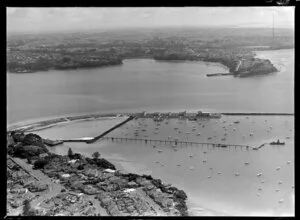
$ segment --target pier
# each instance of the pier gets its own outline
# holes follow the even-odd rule
[[[117,137],[113,137],[105,136],[107,137],[102,137],[102,140],[118,141],[123,142],[135,141],[136,142],[138,141],[147,144],[147,143],[166,144],[170,144],[168,145],[174,144],[175,146],[182,145],[191,145],[204,146],[219,147],[224,148],[231,147],[238,148],[236,147],[242,148],[246,148],[247,150],[250,148],[254,149],[256,147],[251,147],[247,145],[230,144],[218,143],[209,143],[197,142],[173,140],[165,140],[153,139],[133,138]]]

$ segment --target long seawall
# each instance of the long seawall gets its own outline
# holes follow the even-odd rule
[[[89,143],[93,143],[101,138],[111,132],[117,128],[121,126],[129,121],[130,121],[136,117],[133,116],[131,116],[124,121],[118,124],[106,131],[90,140],[86,140],[86,143],[91,144]]]
[[[226,115],[245,115],[245,116],[247,115],[252,116],[250,115],[257,116],[294,116],[294,113],[221,113],[219,114]]]

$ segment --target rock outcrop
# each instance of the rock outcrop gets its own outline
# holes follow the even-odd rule
[[[262,75],[271,73],[279,71],[276,68],[269,60],[265,59],[251,58],[252,59],[242,60],[238,70],[234,74],[237,76],[242,77],[246,77],[258,75]]]

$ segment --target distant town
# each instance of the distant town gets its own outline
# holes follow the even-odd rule
[[[276,31],[281,33],[274,39],[270,33],[270,29],[254,29],[249,32],[249,36],[243,35],[243,29],[236,30],[234,29],[229,33],[223,30],[209,31],[200,29],[184,30],[170,30],[170,32],[155,30],[151,31],[147,30],[133,31],[129,33],[122,33],[122,31],[80,34],[78,33],[70,34],[14,35],[8,36],[7,45],[7,71],[15,73],[30,73],[39,71],[86,68],[98,67],[114,65],[122,65],[124,59],[141,58],[149,58],[162,61],[179,60],[203,61],[220,63],[227,67],[231,75],[238,76],[248,76],[276,72],[277,70],[269,60],[255,58],[255,50],[263,50],[286,49],[294,47],[293,36],[289,30],[281,29]]]

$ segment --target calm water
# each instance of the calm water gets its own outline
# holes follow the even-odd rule
[[[267,76],[250,78],[216,77],[206,77],[207,73],[228,72],[226,68],[221,65],[199,62],[158,62],[148,59],[126,60],[122,66],[81,70],[59,71],[42,72],[30,74],[8,74],[8,123],[14,123],[22,120],[59,115],[93,112],[157,110],[166,110],[201,109],[218,112],[222,111],[231,112],[235,111],[260,112],[294,112],[294,50],[280,50],[276,51],[259,52],[260,56],[270,58],[275,65],[281,68],[282,72]]]
[[[230,148],[220,149],[203,146],[178,146],[176,151],[169,145],[101,141],[88,145],[80,143],[68,143],[50,149],[54,152],[64,155],[70,146],[76,152],[88,155],[96,151],[116,164],[119,169],[140,173],[147,173],[185,190],[189,196],[188,204],[192,215],[294,215],[294,117],[221,117],[223,118],[198,122],[170,120],[167,125],[164,121],[158,125],[150,120],[139,120],[129,122],[109,135],[119,137],[134,137],[134,132],[138,129],[138,137],[167,140],[177,138],[181,140],[235,144],[246,144],[254,147],[278,138],[286,142],[286,146],[266,146],[258,151]],[[156,110],[170,111],[202,109],[219,112],[294,112],[294,50],[281,50],[277,51],[258,52],[259,56],[270,59],[282,71],[268,76],[248,78],[235,78],[231,77],[207,78],[206,73],[227,72],[226,68],[220,65],[198,62],[156,62],[152,60],[128,60],[121,66],[86,70],[56,71],[22,75],[8,74],[8,124],[35,118],[93,112]],[[34,132],[44,137],[54,139],[65,138],[77,138],[94,136],[123,119],[109,120],[83,121]],[[226,140],[222,140],[227,128]],[[262,173],[262,177],[257,177],[257,173]],[[233,124],[238,119],[240,124]],[[283,202],[279,203],[280,198]]]
[[[255,147],[270,141],[280,139],[287,143],[283,146],[266,146],[257,151],[231,147],[223,149],[197,145],[180,145],[174,148],[174,145],[152,143],[99,141],[90,145],[79,143],[68,143],[50,149],[54,152],[60,154],[66,154],[70,146],[74,151],[90,156],[93,152],[97,151],[117,165],[117,169],[143,174],[150,174],[165,181],[185,190],[189,198],[188,202],[191,213],[197,215],[205,214],[214,215],[294,215],[294,118],[273,116],[263,117],[229,117],[223,116],[221,120],[215,119],[198,122],[181,121],[174,119],[158,124],[149,119],[131,121],[113,132],[108,136],[119,137],[135,137],[134,132],[138,130],[138,138],[160,139],[165,140],[176,138],[189,141],[237,144],[245,144]],[[97,131],[102,131],[103,120],[101,121],[71,123],[67,126],[47,129],[35,133],[48,138],[76,138],[94,136]],[[224,137],[226,131],[228,136],[225,141],[220,140]],[[114,120],[109,120],[105,123],[113,124]],[[235,120],[239,120],[240,124],[233,124]],[[262,173],[262,177],[257,177],[257,173]],[[278,203],[280,199],[284,199],[282,203]],[[206,139],[212,137],[211,141]],[[275,169],[280,166],[280,170]],[[234,175],[239,172],[239,176]]]

